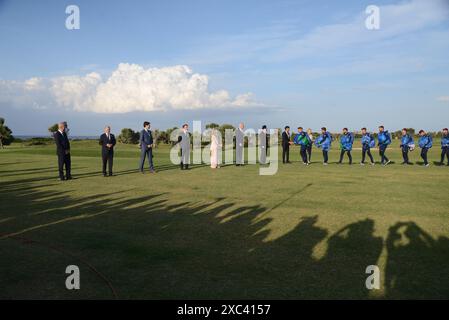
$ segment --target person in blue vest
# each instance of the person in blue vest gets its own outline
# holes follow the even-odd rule
[[[315,144],[317,147],[322,149],[323,157],[323,165],[328,165],[328,151],[330,150],[333,138],[331,134],[327,131],[326,127],[322,127],[321,129],[321,133],[317,138],[315,141]]]
[[[405,165],[409,165],[413,164],[409,161],[409,157],[408,155],[409,151],[413,150],[415,146],[413,138],[410,134],[409,135],[406,128],[402,128],[402,134],[400,147],[402,151],[403,160],[402,164]]]
[[[391,144],[391,137],[390,133],[386,130],[385,130],[383,125],[382,124],[379,128],[378,137],[378,141],[379,153],[381,157],[381,164],[385,166],[389,164],[391,162],[386,155],[386,150],[389,144]]]
[[[294,137],[294,141],[293,141],[295,145],[299,145],[300,149],[300,155],[304,165],[308,165],[311,163],[308,161],[307,150],[308,146],[312,144],[312,142],[310,138],[306,132],[305,131],[304,132],[302,127],[298,127],[297,130],[298,130],[295,136]]]
[[[354,140],[354,137],[352,133],[348,132],[348,128],[343,128],[342,134],[340,137],[340,143],[341,149],[340,158],[338,164],[341,164],[345,153],[348,155],[349,163],[351,166],[352,162],[352,157],[351,152]]]
[[[423,130],[419,130],[419,135],[420,137],[418,142],[420,149],[421,147],[421,156],[424,162],[424,166],[428,167],[429,165],[427,155],[428,151],[432,146],[433,144],[432,137]]]
[[[375,147],[375,139],[373,135],[371,133],[367,132],[367,130],[365,127],[361,129],[362,136],[361,140],[362,146],[362,158],[361,165],[365,165],[365,160],[367,154],[370,157],[371,165],[375,165],[375,163],[372,155],[370,149],[374,147]]]
[[[441,158],[440,165],[444,165],[444,160],[446,156],[447,158],[447,166],[449,166],[449,133],[448,128],[444,128],[442,131],[441,143],[441,147],[442,151],[441,154]]]

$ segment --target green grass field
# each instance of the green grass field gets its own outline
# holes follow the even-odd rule
[[[292,148],[292,165],[281,165],[275,176],[259,176],[257,164],[243,167],[227,166],[215,171],[206,166],[193,166],[191,171],[181,171],[169,162],[169,147],[159,147],[155,153],[156,175],[137,173],[139,154],[137,146],[117,145],[115,159],[115,177],[105,178],[101,175],[100,147],[93,141],[72,142],[72,169],[75,180],[62,182],[57,179],[57,162],[54,145],[29,147],[13,144],[0,152],[0,298],[41,298],[74,299],[115,298],[109,284],[119,298],[180,299],[262,298],[285,299],[324,298],[449,298],[449,167],[400,166],[401,156],[396,141],[387,154],[397,163],[386,167],[359,166],[360,151],[354,150],[354,165],[336,165],[339,151],[336,143],[330,155],[330,166],[321,165],[321,153],[315,148],[310,167],[299,164],[299,149]],[[69,291],[65,287],[65,267],[72,264],[79,266],[81,273],[81,289]],[[367,290],[365,268],[369,265],[379,265],[382,285],[379,290]],[[428,154],[431,161],[440,160],[438,141]],[[413,161],[421,161],[417,150],[410,155]]]

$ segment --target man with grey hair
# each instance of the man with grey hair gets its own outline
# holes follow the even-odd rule
[[[190,157],[190,135],[188,131],[189,126],[187,125],[189,124],[184,124],[181,131],[179,136],[178,137],[178,143],[180,143],[181,151],[181,159],[180,166],[181,170],[189,170],[188,165],[189,167]]]
[[[235,133],[236,141],[236,166],[242,166],[244,163],[244,136],[244,123],[240,123],[238,128],[237,128]]]
[[[56,145],[56,152],[58,157],[58,161],[59,177],[61,181],[68,180],[72,180],[71,171],[71,164],[70,147],[70,143],[67,134],[68,127],[66,122],[59,122],[58,125],[58,131],[54,132],[54,137]],[[65,166],[66,174],[64,177],[64,167]]]
[[[109,176],[113,176],[112,167],[113,167],[113,163],[114,147],[116,144],[116,140],[114,135],[110,133],[111,129],[109,125],[104,128],[104,132],[100,137],[99,143],[102,147],[102,161],[103,165],[102,168],[103,176],[107,177],[106,168],[108,164],[108,174]]]

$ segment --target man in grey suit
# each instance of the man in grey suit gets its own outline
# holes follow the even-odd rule
[[[261,164],[266,164],[267,148],[267,126],[263,124],[262,129],[259,134],[259,151],[260,153],[259,160]]]
[[[244,164],[244,158],[243,160],[244,150],[244,124],[240,123],[238,128],[237,128],[235,133],[236,139],[236,166],[240,166]]]
[[[178,143],[180,143],[181,151],[181,162],[180,164],[181,170],[186,170],[190,169],[188,168],[190,160],[190,136],[188,130],[188,124],[184,124],[182,127],[181,133],[178,137]]]
[[[141,149],[140,168],[141,173],[144,173],[144,166],[145,158],[148,157],[149,164],[150,170],[151,173],[155,173],[153,162],[153,160],[152,149],[154,145],[153,142],[152,132],[150,129],[150,123],[146,120],[143,125],[144,129],[140,132],[140,136],[139,143]]]

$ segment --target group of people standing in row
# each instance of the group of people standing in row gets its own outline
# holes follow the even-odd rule
[[[313,144],[322,150],[323,164],[328,165],[328,153],[335,138],[323,126],[321,129],[321,134],[315,138],[311,129],[305,130],[299,126],[296,134],[292,137],[289,126],[286,126],[282,134],[282,160],[284,164],[291,163],[289,159],[290,145],[296,145],[300,146],[300,155],[303,163],[308,166],[311,162],[312,148]],[[57,130],[54,134],[58,159],[59,179],[68,180],[72,179],[71,170],[70,142],[68,138],[68,128],[66,122],[60,122]],[[139,170],[144,173],[145,160],[148,159],[149,173],[155,173],[153,158],[153,150],[155,143],[149,121],[145,121],[139,137],[139,145],[141,152]],[[102,150],[102,172],[105,177],[113,175],[113,166],[114,148],[116,144],[116,138],[111,132],[111,128],[107,125],[99,140]],[[190,161],[190,136],[188,124],[184,124],[181,129],[176,143],[180,145],[181,157],[180,166],[181,170],[188,170]],[[375,147],[376,143],[374,135],[368,132],[366,128],[361,128],[362,156],[361,165],[365,165],[366,156],[368,155],[371,165],[375,164],[371,149]],[[343,163],[343,159],[346,154],[352,165],[352,149],[355,135],[344,128],[340,137],[340,153],[339,164]],[[382,165],[387,165],[391,162],[386,155],[386,151],[392,140],[391,134],[380,125],[377,136],[379,152]],[[210,155],[210,164],[213,169],[219,168],[219,158],[222,145],[220,136],[215,128],[211,132]],[[236,166],[244,166],[244,151],[245,127],[241,122],[235,131],[236,161]],[[409,152],[415,149],[414,137],[403,128],[400,147],[402,151],[403,165],[412,164],[409,160]],[[421,149],[421,156],[424,162],[424,166],[429,166],[427,154],[433,144],[432,137],[423,130],[420,129],[418,145]],[[262,165],[266,163],[268,140],[267,126],[264,125],[259,133],[259,160]],[[440,164],[443,165],[446,157],[449,165],[449,137],[448,128],[442,129],[441,147],[442,151]],[[64,166],[66,172],[64,176]]]
[[[297,132],[292,139],[290,132],[290,127],[286,126],[282,135],[282,159],[284,164],[289,163],[289,149],[291,145],[298,145],[300,148],[300,155],[304,165],[309,165],[311,161],[312,145],[314,145],[322,150],[323,158],[323,164],[328,166],[328,153],[335,138],[329,133],[325,127],[321,127],[321,133],[315,140],[311,129],[304,131],[302,127],[298,127]],[[375,136],[368,132],[366,128],[361,129],[362,156],[361,165],[365,165],[366,156],[369,157],[371,166],[375,164],[371,149],[376,146]],[[347,155],[350,164],[352,164],[352,151],[354,140],[354,134],[348,131],[348,128],[343,128],[340,138],[340,156],[338,164],[341,164],[345,155]],[[379,153],[382,165],[387,165],[391,162],[385,153],[392,140],[391,135],[383,126],[379,126],[379,130],[377,136]],[[400,147],[402,151],[403,160],[402,164],[407,165],[412,163],[409,160],[409,152],[414,150],[415,146],[414,139],[408,132],[406,128],[403,128]],[[423,130],[420,130],[418,144],[421,149],[421,156],[425,166],[429,166],[427,152],[433,145],[433,141],[431,136]],[[443,165],[446,157],[448,161],[447,165],[449,166],[449,137],[448,128],[442,129],[441,147],[442,151],[440,165]]]

